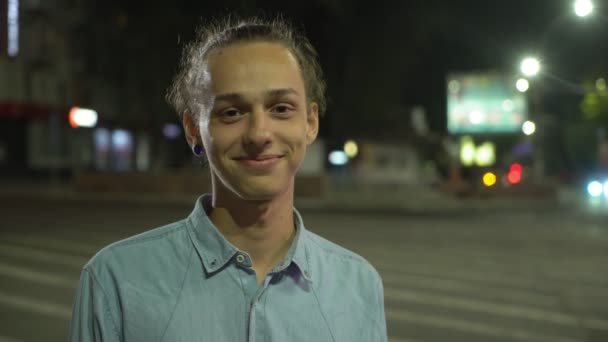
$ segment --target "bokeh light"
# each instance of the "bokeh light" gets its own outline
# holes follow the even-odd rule
[[[483,184],[488,187],[491,187],[495,185],[497,181],[497,175],[491,172],[488,172],[484,174],[482,180],[483,180]]]
[[[521,78],[517,80],[516,85],[516,89],[520,92],[524,93],[525,92],[529,89],[529,84],[528,80],[524,79],[525,78]]]
[[[522,126],[522,130],[524,134],[529,136],[530,135],[534,134],[536,130],[536,126],[534,122],[530,121],[525,121]]]
[[[353,158],[357,156],[358,152],[358,146],[355,141],[351,140],[348,140],[344,145],[344,151],[349,158]]]
[[[603,186],[600,182],[596,181],[593,181],[589,183],[587,187],[587,190],[590,196],[594,197],[598,197],[602,195],[603,191]]]
[[[576,15],[580,17],[586,17],[590,15],[593,11],[594,7],[592,2],[589,0],[576,0],[574,4],[574,10]]]
[[[526,76],[530,77],[534,76],[538,74],[540,70],[540,64],[539,60],[533,57],[527,57],[521,62],[520,69],[522,73]]]

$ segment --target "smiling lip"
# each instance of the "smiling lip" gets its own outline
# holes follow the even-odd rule
[[[264,155],[266,156],[250,157],[243,157],[235,158],[235,160],[246,166],[256,168],[268,168],[273,166],[278,163],[283,156],[281,155]]]

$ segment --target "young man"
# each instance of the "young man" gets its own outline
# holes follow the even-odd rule
[[[373,267],[361,257],[308,231],[299,213],[293,208],[295,175],[309,145],[317,136],[320,114],[324,109],[324,83],[315,50],[304,36],[298,34],[282,21],[265,22],[256,19],[236,23],[226,22],[200,32],[198,39],[185,50],[181,67],[168,97],[180,114],[189,144],[195,154],[208,160],[212,178],[212,193],[198,199],[192,212],[186,219],[113,244],[99,252],[84,268],[76,297],[70,331],[70,341],[212,341],[364,341],[387,341],[381,278]]]

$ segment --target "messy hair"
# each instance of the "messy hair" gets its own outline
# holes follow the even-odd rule
[[[269,20],[255,17],[248,19],[240,19],[228,18],[201,26],[196,32],[196,39],[184,48],[178,71],[166,95],[166,99],[174,108],[180,117],[187,111],[195,115],[206,109],[204,98],[208,88],[208,77],[205,73],[206,60],[210,52],[215,48],[228,46],[233,43],[259,41],[280,43],[290,50],[299,64],[302,77],[304,81],[307,101],[316,102],[319,109],[319,114],[323,114],[326,108],[325,88],[326,84],[323,77],[323,73],[318,61],[318,53],[304,34],[296,30],[282,18],[276,18]]]

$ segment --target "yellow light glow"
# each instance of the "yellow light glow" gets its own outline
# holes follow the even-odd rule
[[[474,163],[476,152],[475,144],[471,136],[462,136],[460,144],[460,157],[461,163],[465,166],[470,166]]]
[[[490,187],[494,186],[495,185],[497,181],[497,177],[494,173],[490,172],[488,172],[483,175],[483,182],[485,186]]]
[[[344,145],[344,151],[349,158],[353,158],[357,156],[358,152],[358,145],[352,140],[348,140]]]
[[[481,167],[485,167],[492,166],[495,162],[495,145],[491,142],[485,142],[477,147],[475,153],[475,164]]]

